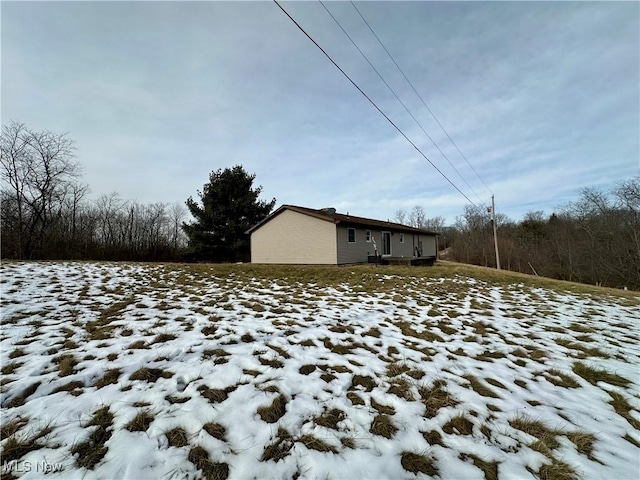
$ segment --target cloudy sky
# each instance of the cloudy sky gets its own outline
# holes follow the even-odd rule
[[[20,121],[33,129],[70,133],[92,198],[112,192],[142,202],[183,202],[202,188],[212,170],[242,164],[263,187],[263,198],[315,208],[333,206],[342,212],[382,219],[393,218],[396,211],[421,204],[430,216],[442,215],[451,223],[469,201],[485,206],[494,192],[498,211],[518,220],[529,210],[551,211],[576,197],[580,188],[592,186],[608,189],[617,182],[640,174],[640,4],[636,2],[356,2],[359,10],[435,115],[435,120],[394,65],[350,2],[326,2],[329,10],[416,118],[415,122],[319,2],[285,2],[281,4],[410,139],[470,200],[457,191],[358,91],[273,2],[1,2],[2,67],[2,122]]]

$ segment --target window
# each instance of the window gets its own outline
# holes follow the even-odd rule
[[[404,233],[400,233],[400,243],[404,243],[405,242]]]
[[[371,242],[372,234],[371,230],[366,230],[365,233],[365,239],[367,243],[369,243]]]
[[[356,241],[356,232],[355,228],[348,228],[348,242],[351,243],[355,243]]]

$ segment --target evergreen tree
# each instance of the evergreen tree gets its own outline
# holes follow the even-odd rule
[[[276,202],[275,198],[268,202],[257,199],[263,187],[253,188],[254,174],[247,173],[241,165],[232,168],[220,169],[212,172],[202,191],[197,191],[201,203],[195,202],[191,196],[185,203],[195,219],[193,223],[183,223],[182,227],[189,239],[189,251],[193,259],[212,261],[246,261],[250,259],[249,238],[245,231],[260,221],[271,212]]]

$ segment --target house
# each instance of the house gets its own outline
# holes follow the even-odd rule
[[[250,237],[252,263],[303,264],[343,264],[366,263],[377,259],[384,263],[394,261],[433,263],[437,255],[437,233],[399,224],[337,213],[334,208],[314,209],[290,205],[283,205],[246,232]]]

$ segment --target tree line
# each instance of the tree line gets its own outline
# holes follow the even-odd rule
[[[33,131],[17,121],[3,126],[0,142],[0,163],[2,182],[0,194],[0,211],[2,220],[1,239],[1,258],[30,259],[162,260],[176,260],[182,257],[187,241],[181,227],[187,211],[182,204],[156,203],[147,205],[121,199],[117,193],[101,196],[95,201],[87,200],[88,186],[82,182],[80,165],[74,158],[74,143],[66,134]]]
[[[541,211],[529,211],[521,221],[516,222],[501,213],[496,215],[499,251],[501,267],[509,270],[559,279],[612,287],[640,290],[640,176],[621,182],[608,192],[593,187],[582,189],[578,199],[559,208],[548,217]],[[441,233],[439,243],[442,258],[460,262],[492,267],[496,267],[492,219],[490,214],[482,209],[466,206],[463,213],[452,226],[445,226],[442,217],[427,218],[423,207],[416,206],[410,212],[398,211],[395,220]]]

